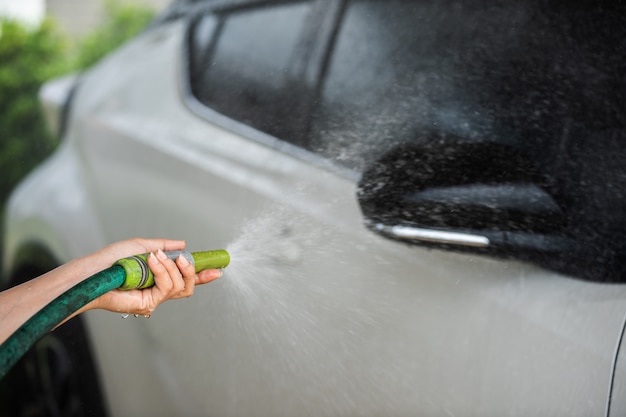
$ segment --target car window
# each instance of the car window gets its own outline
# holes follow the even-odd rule
[[[364,163],[395,144],[417,140],[434,132],[441,135],[452,134],[471,140],[491,140],[515,143],[523,147],[544,165],[560,163],[547,160],[556,156],[559,142],[574,120],[588,120],[596,116],[610,125],[622,118],[610,86],[616,82],[623,86],[623,41],[618,37],[624,30],[618,25],[621,18],[611,16],[615,11],[609,8],[596,20],[589,21],[588,9],[545,5],[532,1],[486,4],[466,4],[450,1],[431,2],[354,0],[350,1],[336,41],[312,126],[310,148],[353,167],[362,168]]]
[[[295,2],[270,6],[242,9],[224,13],[214,34],[206,29],[210,24],[201,20],[192,28],[191,45],[191,78],[192,92],[198,100],[210,107],[232,118],[280,138],[297,143],[300,139],[300,131],[302,124],[298,122],[299,80],[294,73],[295,62],[299,55],[299,48],[307,17],[311,8],[310,2]],[[197,39],[205,39],[213,36],[211,43]],[[193,48],[203,43],[207,44],[205,48]]]
[[[626,265],[626,119],[624,99],[626,88],[626,32],[624,3],[563,4],[534,1],[512,2],[461,2],[451,1],[421,2],[401,0],[349,0],[334,45],[311,124],[309,148],[360,172],[397,145],[428,146],[430,150],[455,151],[454,142],[476,144],[464,148],[493,150],[490,144],[512,148],[520,155],[516,161],[493,161],[475,154],[468,159],[457,153],[454,162],[435,154],[443,166],[431,165],[426,161],[406,169],[433,171],[418,174],[420,178],[438,178],[440,187],[473,186],[472,180],[502,185],[534,179],[534,185],[548,194],[563,211],[563,234],[580,243],[574,255],[560,260],[554,255],[548,260],[567,270],[572,266],[590,276],[619,279]],[[437,213],[427,212],[424,217],[436,217]],[[493,177],[487,178],[484,172],[493,172]]]
[[[494,130],[499,129],[489,102],[482,102],[476,93],[485,88],[484,55],[499,56],[506,54],[527,16],[522,8],[513,5],[479,8],[446,1],[432,2],[392,1],[351,1],[339,33],[322,92],[312,131],[311,148],[360,170],[365,163],[396,144],[413,140],[427,131],[450,132],[469,139],[497,136]]]

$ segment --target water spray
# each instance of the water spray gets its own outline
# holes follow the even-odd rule
[[[34,315],[12,334],[0,347],[0,380],[4,377],[16,362],[42,337],[73,313],[100,296],[112,290],[118,289],[122,290],[143,289],[154,286],[154,276],[147,264],[148,254],[141,254],[117,260],[112,266],[85,279],[56,298]],[[182,256],[195,266],[196,273],[208,269],[218,269],[225,268],[230,262],[230,254],[224,250],[214,250],[201,252],[169,251],[164,253],[172,260]]]

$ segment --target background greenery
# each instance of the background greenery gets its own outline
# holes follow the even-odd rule
[[[144,6],[133,4],[125,4],[120,0],[114,1],[110,0],[105,3],[108,18],[98,27],[81,39],[76,50],[75,56],[70,58],[72,62],[73,69],[84,69],[94,64],[104,56],[117,47],[143,30],[154,17],[154,11]]]
[[[58,141],[45,125],[37,94],[45,80],[67,73],[86,69],[128,39],[140,32],[153,18],[154,12],[143,6],[125,4],[120,0],[110,0],[105,4],[106,16],[102,24],[80,40],[72,42],[57,24],[49,18],[36,27],[30,27],[16,21],[0,18],[0,214],[4,220],[4,206],[11,191],[24,176],[53,151]],[[3,247],[0,238],[0,254]]]
[[[16,182],[38,162],[52,150],[54,141],[44,126],[37,98],[38,90],[44,81],[69,69],[64,59],[66,47],[64,39],[49,20],[45,21],[38,28],[30,29],[15,21],[3,20],[0,27],[0,187],[0,201],[4,202]]]

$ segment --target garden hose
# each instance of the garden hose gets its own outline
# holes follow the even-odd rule
[[[147,264],[147,253],[117,260],[112,266],[89,277],[68,290],[49,303],[34,315],[12,334],[0,347],[0,380],[4,377],[18,360],[41,338],[73,313],[100,296],[114,289],[128,290],[133,289],[143,289],[154,285],[154,276]],[[207,269],[217,269],[224,268],[230,263],[230,257],[227,251],[223,250],[201,252],[173,251],[165,252],[168,257],[174,260],[181,255],[194,265],[197,272]]]

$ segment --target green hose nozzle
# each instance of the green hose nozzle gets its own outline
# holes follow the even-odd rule
[[[136,288],[141,289],[154,285],[154,277],[147,265],[146,261],[148,254],[142,254],[119,260],[112,266],[89,277],[63,293],[40,310],[9,337],[5,342],[0,345],[0,380],[4,377],[12,367],[23,355],[33,345],[42,337],[65,319],[88,303],[111,290],[118,289],[128,290]],[[230,256],[226,250],[215,250],[203,252],[193,252],[179,251],[165,252],[172,260],[181,255],[194,265],[197,273],[206,269],[225,268],[230,263]]]
[[[149,288],[154,285],[154,277],[152,272],[147,265],[147,258],[149,254],[141,254],[118,260],[115,264],[123,267],[126,274],[126,279],[119,289],[124,290]],[[228,252],[224,250],[214,250],[201,252],[174,251],[164,252],[170,259],[175,260],[180,256],[185,257],[189,262],[195,266],[196,273],[206,269],[219,269],[224,268],[230,263],[230,257]]]

